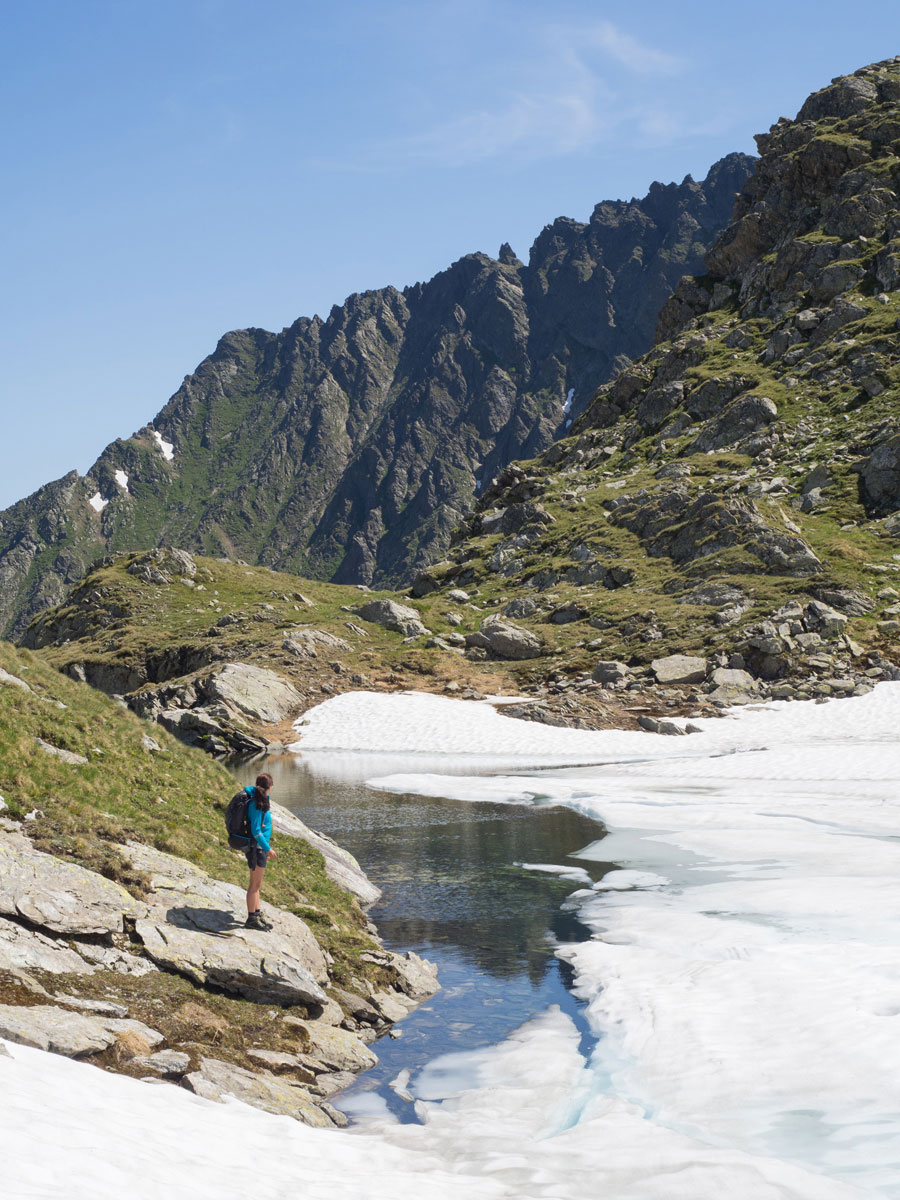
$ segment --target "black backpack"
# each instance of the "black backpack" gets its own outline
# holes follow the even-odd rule
[[[242,789],[231,798],[225,810],[225,824],[228,835],[228,844],[234,849],[245,850],[253,840],[251,834],[249,821],[248,806],[250,795],[246,789]]]

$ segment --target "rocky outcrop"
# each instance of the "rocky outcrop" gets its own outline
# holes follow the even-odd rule
[[[55,933],[83,936],[123,933],[124,919],[144,916],[146,907],[135,900],[118,884],[80,866],[34,850],[26,837],[15,833],[0,835],[0,914],[25,921],[41,929]]]
[[[486,619],[482,624],[480,631],[469,635],[465,638],[467,646],[486,650],[500,658],[515,660],[529,659],[540,656],[542,652],[541,642],[535,634],[512,621],[495,615]]]
[[[469,254],[425,284],[353,294],[324,320],[301,318],[278,335],[254,328],[229,332],[158,414],[132,437],[111,443],[82,479],[74,471],[0,514],[0,630],[18,636],[33,613],[58,603],[95,560],[109,551],[175,545],[225,554],[339,582],[396,583],[442,555],[454,527],[481,485],[513,458],[534,456],[565,430],[599,383],[611,377],[619,363],[648,349],[660,306],[683,273],[700,270],[703,255],[730,217],[735,196],[752,168],[752,159],[736,153],[716,164],[703,181],[653,186],[642,200],[600,203],[586,223],[560,218],[538,235],[526,265],[512,255]],[[143,579],[195,581],[179,562],[146,561],[135,569]],[[97,493],[106,503],[99,512],[88,502]]]
[[[388,629],[401,633],[406,637],[415,637],[425,635],[429,632],[423,623],[417,610],[388,599],[369,601],[358,609],[358,615],[364,620],[381,625]]]
[[[221,1101],[228,1097],[234,1097],[242,1102],[271,1113],[286,1115],[313,1127],[328,1128],[342,1123],[338,1114],[331,1115],[315,1102],[304,1087],[290,1080],[278,1078],[267,1072],[257,1073],[211,1058],[202,1058],[199,1070],[188,1074],[183,1083],[189,1090],[206,1099]]]
[[[75,1058],[99,1053],[111,1047],[126,1034],[139,1039],[150,1048],[162,1042],[162,1035],[138,1021],[73,1013],[54,1006],[37,1005],[24,1007],[0,1004],[0,1037],[35,1048]]]
[[[682,279],[661,312],[655,347],[598,389],[568,436],[527,464],[510,464],[489,484],[455,538],[446,567],[431,569],[438,592],[460,584],[489,601],[502,593],[501,613],[524,620],[538,637],[548,625],[588,624],[601,634],[552,638],[558,654],[568,645],[573,671],[583,666],[575,651],[602,645],[603,660],[642,669],[666,647],[694,650],[727,670],[744,670],[743,653],[753,677],[770,682],[818,670],[814,639],[822,636],[813,605],[828,594],[856,597],[842,633],[871,654],[872,679],[900,654],[893,615],[867,622],[879,587],[896,576],[900,533],[900,360],[896,332],[900,325],[900,164],[895,145],[900,122],[900,57],[832,82],[791,121],[783,118],[758,140],[762,157],[737,202],[734,221],[710,249],[703,274]],[[770,653],[755,643],[751,628],[791,601],[803,610],[791,645]],[[520,546],[517,530],[524,508],[547,515]],[[850,665],[849,690],[865,686]],[[823,627],[834,637],[839,625],[830,617]],[[612,604],[599,589],[621,592]],[[723,698],[735,681],[713,688]],[[613,683],[639,687],[640,677]]]
[[[274,928],[266,933],[244,928],[244,890],[215,879],[197,867],[147,846],[131,843],[122,849],[132,866],[148,875],[151,882],[147,915],[135,920],[135,931],[149,957],[161,968],[182,974],[199,984],[211,986],[263,1003],[317,1005],[326,1000],[322,985],[328,978],[326,959],[313,934],[299,917],[267,905],[263,910]]]

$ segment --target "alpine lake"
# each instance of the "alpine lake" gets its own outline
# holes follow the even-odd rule
[[[387,948],[402,953],[410,949],[437,964],[441,990],[372,1045],[380,1063],[332,1101],[351,1115],[368,1107],[365,1094],[377,1093],[400,1121],[416,1121],[413,1105],[388,1085],[404,1072],[413,1074],[440,1055],[498,1044],[523,1023],[555,1004],[572,1017],[582,1034],[584,1052],[593,1044],[580,1004],[571,991],[571,970],[553,954],[555,944],[587,940],[589,933],[561,904],[579,884],[515,865],[521,863],[581,867],[597,880],[614,864],[569,857],[605,836],[601,823],[551,802],[526,805],[463,801],[374,790],[364,780],[412,769],[417,773],[472,774],[471,764],[448,769],[447,759],[399,759],[382,756],[303,756],[290,753],[270,756],[233,767],[241,784],[252,783],[258,773],[267,771],[274,779],[272,798],[352,853],[383,896],[368,912]]]

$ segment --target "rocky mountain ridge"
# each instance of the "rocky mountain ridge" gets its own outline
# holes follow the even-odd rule
[[[599,383],[650,345],[659,308],[683,273],[698,269],[704,253],[730,216],[735,196],[752,168],[752,159],[736,153],[716,164],[701,183],[654,184],[644,200],[599,203],[587,224],[560,217],[536,239],[526,266],[504,245],[498,258],[469,254],[427,283],[353,295],[324,320],[302,318],[278,335],[254,328],[228,333],[147,427],[109,445],[83,479],[74,471],[0,514],[0,630],[17,637],[35,612],[58,602],[104,553],[172,545],[341,582],[399,584],[417,567],[439,558],[478,488],[510,460],[537,454],[564,431]]]
[[[511,464],[493,481],[460,531],[449,560],[416,581],[419,594],[463,586],[507,618],[524,619],[535,632],[559,622],[572,649],[603,651],[606,662],[644,671],[663,648],[703,654],[706,664],[739,671],[771,694],[841,694],[891,674],[898,657],[900,527],[900,60],[892,59],[838,79],[808,100],[794,121],[783,118],[758,140],[761,157],[738,202],[734,222],[709,251],[704,276],[683,279],[661,312],[656,346],[597,392],[571,433],[531,463]]]

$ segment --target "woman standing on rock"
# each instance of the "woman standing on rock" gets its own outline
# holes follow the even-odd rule
[[[266,930],[273,928],[260,912],[260,891],[268,859],[277,858],[277,852],[271,848],[271,818],[269,794],[274,782],[270,774],[259,774],[254,787],[244,789],[248,792],[247,811],[251,841],[245,852],[250,870],[250,880],[247,892],[247,915],[246,928]]]

